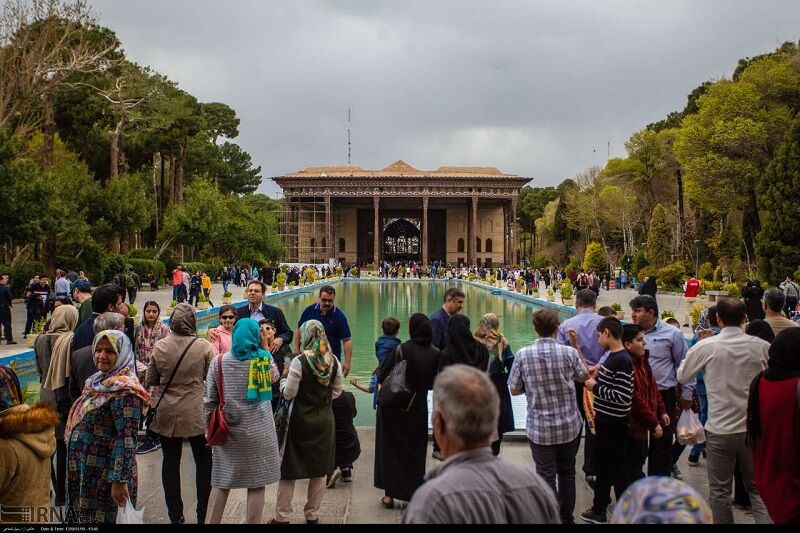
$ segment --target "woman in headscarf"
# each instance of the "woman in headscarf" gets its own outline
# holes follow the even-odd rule
[[[710,507],[700,494],[691,485],[668,477],[654,476],[641,479],[627,488],[615,506],[611,519],[612,524],[712,524],[713,519]]]
[[[333,356],[325,334],[324,326],[318,320],[309,320],[300,325],[301,353],[289,363],[288,377],[281,380],[281,392],[286,399],[294,401],[289,421],[287,434],[283,452],[280,481],[278,489],[276,515],[272,523],[288,523],[295,483],[299,479],[308,479],[307,503],[304,509],[306,523],[318,523],[318,513],[324,494],[326,477],[333,472],[335,465],[335,431],[331,402],[342,393],[342,369],[337,359]]]
[[[764,319],[765,315],[765,311],[763,305],[763,301],[764,289],[762,288],[759,280],[749,280],[742,290],[742,295],[746,308],[746,313],[749,321],[751,322],[758,319]]]
[[[217,334],[213,339],[209,335],[209,340],[216,356],[221,355],[231,350],[233,332],[237,317],[236,312],[232,305],[226,305],[221,306],[218,313],[219,321],[219,325],[213,329]]]
[[[649,295],[656,299],[657,287],[656,280],[656,276],[652,275],[647,277],[641,287],[639,288],[638,293],[640,295]]]
[[[143,408],[149,400],[149,395],[136,377],[135,368],[135,357],[129,340],[124,333],[116,330],[104,330],[95,335],[93,343],[94,361],[99,371],[88,379],[82,394],[72,406],[66,426],[66,441],[68,448],[68,466],[66,516],[73,517],[80,523],[115,523],[118,507],[125,506],[128,499],[135,507],[137,494],[137,471],[135,455],[138,430]]]
[[[155,418],[149,428],[160,437],[163,455],[162,466],[162,480],[169,519],[174,524],[184,523],[183,502],[181,496],[180,465],[184,438],[188,440],[191,446],[196,471],[197,509],[197,523],[204,523],[211,486],[212,456],[211,451],[206,445],[205,432],[206,426],[203,414],[204,381],[214,353],[208,341],[197,338],[195,310],[188,303],[177,304],[170,320],[170,332],[167,337],[156,342],[146,376],[146,387],[161,386],[163,391]],[[174,371],[174,377],[168,388],[164,389]],[[178,362],[185,351],[185,356],[178,367]]]
[[[762,319],[756,319],[750,321],[747,325],[745,331],[748,334],[762,339],[771,344],[775,339],[775,335],[769,323]]]
[[[388,508],[394,507],[394,499],[410,501],[414,492],[424,481],[428,436],[428,413],[427,394],[432,388],[439,364],[440,351],[431,345],[432,335],[430,322],[426,314],[416,313],[410,317],[409,324],[410,339],[398,346],[394,353],[385,358],[378,375],[378,384],[383,383],[400,360],[407,360],[407,380],[415,395],[408,407],[378,404],[376,424],[374,486],[384,490],[383,505]]]
[[[498,439],[492,443],[492,451],[494,455],[499,455],[500,447],[504,432],[515,431],[510,392],[508,386],[508,376],[513,364],[514,355],[508,341],[499,331],[499,320],[496,314],[488,313],[482,317],[474,335],[475,339],[486,347],[489,353],[489,376],[496,388],[500,399],[500,412],[498,420]]]
[[[43,402],[32,407],[24,403],[19,380],[15,372],[10,368],[0,365],[0,501],[4,506],[19,507],[48,508],[50,504],[51,468],[51,458],[56,449],[55,427],[60,421],[59,416],[49,403]],[[39,517],[34,514],[33,521],[38,521]]]
[[[262,347],[262,335],[257,322],[249,317],[238,321],[234,329],[231,349],[213,360],[207,374],[204,401],[204,415],[207,424],[212,412],[219,404],[219,365],[221,356],[224,402],[224,411],[229,430],[224,444],[212,447],[213,459],[209,523],[217,524],[221,522],[230,489],[247,488],[246,524],[261,523],[264,504],[265,486],[280,481],[280,458],[271,401],[273,395],[272,382],[277,382],[280,376],[269,351]]]
[[[71,345],[74,330],[78,321],[78,311],[73,305],[63,305],[56,308],[51,319],[49,331],[37,338],[34,347],[41,385],[40,400],[51,404],[59,414],[62,421],[66,420],[71,404],[69,397],[69,388]],[[66,469],[66,446],[64,442],[64,426],[63,422],[56,426],[56,467],[54,471],[53,484],[55,492],[55,505],[63,505],[65,497]]]
[[[770,346],[768,368],[754,378],[750,386],[747,423],[748,438],[753,448],[754,471],[756,485],[772,519],[777,524],[800,523],[800,456],[797,452],[800,446],[800,328],[787,328],[778,335]]]
[[[145,376],[157,341],[167,337],[170,331],[169,327],[160,320],[160,305],[154,301],[149,301],[144,304],[142,321],[135,338],[135,350],[137,375],[143,384],[145,380]],[[160,440],[147,435],[142,438],[137,453],[148,453],[161,447]],[[155,407],[161,395],[161,386],[155,386],[148,388],[151,398],[149,407]]]
[[[477,342],[471,331],[469,318],[461,314],[456,314],[450,318],[448,328],[450,339],[450,344],[441,354],[439,366],[440,371],[447,366],[455,364],[465,364],[486,372],[489,365],[489,355],[487,347],[482,343]]]

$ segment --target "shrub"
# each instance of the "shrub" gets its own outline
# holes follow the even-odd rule
[[[718,265],[714,271],[712,281],[715,282],[722,282],[722,267]]]
[[[285,272],[279,272],[276,277],[277,283],[281,287],[285,286],[286,282],[287,276]]]
[[[208,302],[209,300],[207,296],[202,292],[201,291],[198,295],[197,301],[200,302]]]
[[[175,300],[171,300],[169,306],[169,307],[174,308],[177,306],[178,302]]]
[[[564,300],[568,300],[572,299],[573,293],[573,288],[571,282],[568,280],[563,280],[559,288],[561,295]]]
[[[647,277],[657,276],[658,272],[656,268],[648,265],[642,268],[638,271],[637,278],[640,283],[644,283],[644,278]]]
[[[370,270],[375,270],[375,265],[371,262],[366,265],[366,269],[372,271]]]
[[[163,262],[145,259],[128,258],[126,264],[131,265],[142,283],[146,282],[148,273],[152,273],[155,275],[158,286],[164,286],[165,282],[165,270],[166,268]]]
[[[341,266],[337,266],[335,269],[335,275],[338,277],[342,277],[343,275],[343,269]]]
[[[186,268],[191,277],[198,270],[206,272],[212,280],[217,279],[222,269],[223,268],[219,265],[207,263],[193,262],[182,263]]]
[[[601,244],[596,242],[590,242],[585,251],[583,262],[583,268],[586,272],[593,271],[600,273],[605,272],[608,267],[605,256],[605,253]]]
[[[658,278],[657,279],[663,283],[665,287],[672,288],[681,288],[686,271],[685,265],[681,262],[677,261],[659,269],[657,274]]]
[[[713,282],[705,280],[704,280],[702,281],[701,282],[701,289],[700,294],[705,294],[709,291],[710,291],[714,290],[713,286]]]
[[[537,252],[533,258],[533,267],[537,269],[545,269],[551,266],[552,262],[550,257],[546,253],[542,252]]]
[[[618,312],[622,311],[623,309],[620,303],[615,302],[611,304],[611,308]]]
[[[133,318],[138,314],[138,310],[136,306],[133,304],[129,304],[129,308],[128,317]]]
[[[25,289],[28,285],[33,276],[37,274],[42,275],[46,274],[44,264],[38,261],[32,261],[28,260],[14,267],[6,266],[0,266],[0,274],[5,274],[9,275],[9,283],[15,298],[22,297]]]
[[[710,262],[705,262],[700,265],[699,270],[699,278],[702,280],[713,281],[714,275],[714,268]]]
[[[113,256],[103,265],[102,276],[102,281],[98,285],[102,283],[111,283],[116,275],[125,271],[126,263],[124,256]]]
[[[357,267],[353,267],[352,269],[351,267],[350,273],[351,277],[359,277],[359,273],[360,273],[359,269]]]
[[[468,280],[470,281],[474,281],[475,279],[475,273],[471,271],[468,274]]]
[[[736,298],[741,298],[741,287],[736,283],[728,283],[730,284],[725,284],[721,290],[727,291],[729,297]]]
[[[693,326],[699,324],[701,315],[705,308],[703,305],[696,304],[692,306],[690,312],[691,322]]]
[[[231,298],[232,296],[232,292],[230,291],[224,291],[223,296],[225,298]],[[273,284],[274,286],[274,283]]]
[[[487,281],[491,284],[495,284],[496,282],[496,277],[493,275],[489,275],[487,279]]]
[[[669,318],[675,318],[675,315],[673,310],[669,309],[666,309],[661,312],[661,317],[660,315],[661,320],[665,320]]]

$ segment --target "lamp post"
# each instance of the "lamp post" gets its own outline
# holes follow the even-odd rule
[[[695,276],[698,280],[699,278],[699,244],[701,241],[696,239],[697,240],[694,240],[696,261]]]

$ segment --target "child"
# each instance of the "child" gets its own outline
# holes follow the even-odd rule
[[[349,383],[354,386],[359,390],[363,392],[373,394],[373,409],[377,409],[378,387],[378,383],[377,383],[380,367],[377,367],[372,373],[368,388],[360,384],[356,378],[352,378]]]
[[[387,317],[382,322],[382,326],[383,335],[378,338],[375,343],[375,353],[378,360],[378,366],[380,367],[387,356],[394,353],[401,341],[396,337],[400,327],[399,320],[393,317]]]
[[[336,442],[335,453],[335,463],[337,468],[328,480],[327,488],[333,488],[337,480],[341,477],[342,481],[347,482],[352,481],[353,464],[361,454],[359,437],[352,421],[357,413],[354,395],[348,391],[343,391],[340,396],[332,401],[332,408],[335,424],[335,438]]]
[[[594,523],[607,523],[607,508],[611,501],[610,492],[613,484],[618,500],[622,494],[626,481],[623,451],[628,431],[628,424],[633,388],[633,372],[631,359],[622,342],[623,327],[620,321],[614,317],[605,317],[597,324],[598,340],[602,347],[610,351],[609,355],[598,372],[597,378],[589,378],[583,385],[594,393],[596,445],[596,480],[593,506],[580,515],[584,521]]]
[[[648,361],[649,354],[645,347],[644,331],[640,326],[633,324],[624,324],[622,340],[625,348],[631,357],[635,384],[631,408],[631,417],[625,449],[625,467],[627,475],[627,484],[631,484],[645,476],[642,470],[648,453],[648,433],[652,434],[651,438],[660,439],[663,434],[663,428],[669,426],[670,420],[666,412],[662,397],[659,392]]]

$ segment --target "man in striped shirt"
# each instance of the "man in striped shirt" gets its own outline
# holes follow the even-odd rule
[[[591,378],[583,384],[594,393],[596,444],[595,456],[597,475],[593,506],[580,516],[584,521],[594,523],[607,523],[607,507],[611,503],[610,492],[613,485],[618,501],[626,484],[623,450],[625,446],[633,389],[633,372],[632,361],[622,342],[623,327],[620,321],[614,317],[605,317],[597,326],[599,345],[610,351],[609,355],[603,363],[596,379]]]

